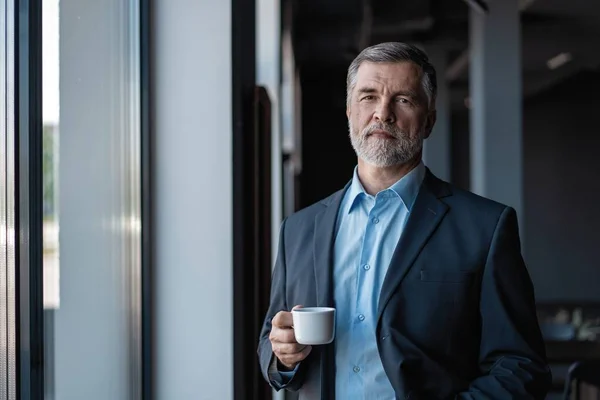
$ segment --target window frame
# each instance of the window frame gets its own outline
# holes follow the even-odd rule
[[[15,99],[14,110],[15,129],[14,148],[7,148],[7,158],[13,157],[15,167],[13,177],[7,172],[7,179],[14,179],[14,193],[7,193],[7,198],[14,198],[15,228],[17,234],[14,275],[16,290],[12,295],[16,318],[14,323],[16,332],[15,355],[14,359],[16,393],[9,393],[8,399],[32,400],[44,398],[44,320],[43,297],[43,198],[42,143],[43,122],[42,95],[42,0],[1,0],[8,6],[6,11],[7,33],[14,35],[14,95]],[[150,76],[151,0],[139,0],[140,78],[140,123],[141,157],[140,161],[141,203],[141,368],[140,394],[143,400],[153,399],[152,370],[152,296],[151,173],[151,128],[150,124],[151,100]],[[9,291],[8,300],[9,305],[12,297]],[[12,277],[9,269],[7,276]]]

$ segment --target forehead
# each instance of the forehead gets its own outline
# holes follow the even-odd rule
[[[421,91],[422,70],[419,66],[412,62],[387,63],[379,63],[365,62],[361,64],[357,72],[357,87],[366,86],[372,86],[376,88],[384,88],[390,90],[396,90],[407,89],[420,93]]]

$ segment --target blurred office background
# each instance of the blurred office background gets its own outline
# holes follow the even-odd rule
[[[600,105],[600,2],[583,0],[57,0],[0,0],[0,327],[0,399],[96,400],[139,399],[295,399],[294,395],[273,394],[260,376],[255,349],[260,325],[268,304],[270,272],[276,252],[279,226],[284,217],[340,189],[350,178],[357,160],[347,137],[345,82],[348,65],[365,46],[385,41],[403,41],[418,45],[429,54],[438,71],[437,125],[425,148],[425,162],[441,179],[513,206],[518,212],[524,256],[535,285],[540,319],[554,373],[552,399],[562,398],[571,364],[600,360],[600,214],[594,210],[600,202],[600,142],[596,119]],[[600,392],[584,384],[581,398],[597,399]]]

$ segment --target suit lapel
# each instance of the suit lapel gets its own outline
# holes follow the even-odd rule
[[[315,216],[314,229],[314,270],[316,282],[317,306],[333,306],[333,284],[332,280],[333,266],[333,248],[338,211],[345,192],[349,185],[348,183],[344,189],[337,192],[322,202],[326,207],[319,213]]]
[[[418,255],[445,215],[448,209],[447,205],[438,198],[450,195],[447,185],[435,177],[428,171],[409,216],[403,232],[395,250],[382,287],[379,300],[377,318],[378,322],[387,303],[414,263]]]

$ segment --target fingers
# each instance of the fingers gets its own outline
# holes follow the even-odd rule
[[[309,355],[313,347],[298,344],[296,340],[293,328],[293,320],[291,312],[279,311],[272,320],[272,328],[269,337],[272,347],[273,352],[282,364],[288,368],[292,369]],[[296,305],[291,311],[303,307],[300,305]]]
[[[270,334],[269,338],[272,342],[287,343],[296,343],[295,333],[293,329],[284,329],[273,327]]]
[[[312,346],[308,345],[303,349],[301,353],[302,357],[302,361],[303,360],[309,355],[312,350]]]
[[[281,311],[279,311],[272,320],[272,325],[273,327],[282,328],[291,328],[293,325],[293,321],[291,312]]]
[[[310,353],[312,349],[312,346],[305,346],[301,352],[288,354],[279,354],[275,353],[275,354],[283,365],[290,369],[294,369],[297,364],[305,359]]]
[[[295,343],[283,343],[275,342],[272,343],[273,353],[280,355],[291,355],[300,353],[305,350],[308,346]]]
[[[291,328],[293,325],[293,321],[292,312],[280,311],[274,317],[271,322],[273,326],[280,328]],[[299,308],[304,307],[301,305],[297,305],[292,308],[292,311]]]

